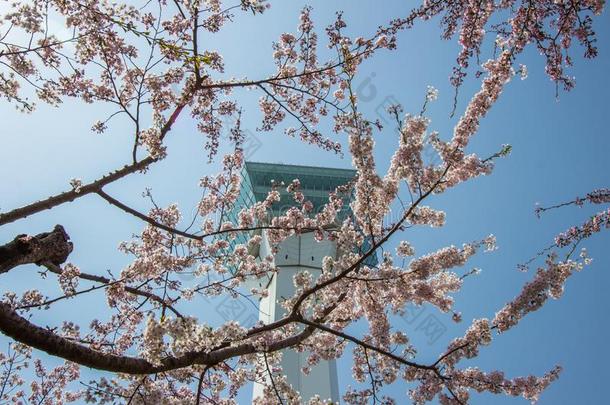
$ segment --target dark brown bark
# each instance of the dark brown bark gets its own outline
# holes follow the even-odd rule
[[[107,371],[134,374],[152,374],[160,372],[175,370],[197,364],[211,366],[234,357],[262,351],[251,344],[245,343],[234,346],[224,345],[210,352],[203,351],[187,353],[179,357],[168,357],[161,360],[161,364],[153,364],[144,359],[133,357],[116,355],[100,352],[57,335],[51,330],[37,326],[19,315],[9,305],[0,302],[0,332],[22,343],[47,353],[84,366]],[[299,333],[295,335],[268,345],[266,351],[271,352],[294,346],[310,336],[316,328],[309,326]]]
[[[56,225],[52,231],[43,233],[33,236],[23,235],[19,235],[12,241],[0,247],[0,273],[4,273],[9,271],[13,268],[20,265],[32,263],[40,265],[45,262],[49,262],[58,265],[64,262],[72,251],[73,245],[69,240],[69,236],[61,225]]]
[[[177,369],[196,364],[214,365],[229,358],[258,351],[252,344],[243,344],[236,346],[224,344],[210,352],[191,352],[179,357],[169,357],[162,360],[160,364],[153,364],[142,358],[117,355],[101,352],[56,334],[53,330],[36,325],[21,316],[8,304],[0,302],[0,332],[17,341],[47,353],[84,366],[112,372],[135,374],[150,374]],[[61,225],[56,225],[53,231],[39,234],[34,236],[19,235],[12,241],[0,247],[0,273],[4,273],[19,265],[28,264],[37,264],[45,266],[55,273],[60,274],[61,270],[58,266],[66,260],[73,248],[68,235]],[[269,351],[279,350],[298,343],[311,334],[314,329],[312,328],[307,331],[275,343],[268,348]],[[294,320],[290,319],[250,330],[251,334],[260,333],[270,328],[282,326]],[[106,283],[112,280],[92,275],[84,277],[80,277],[93,281]],[[133,293],[144,295],[139,291],[134,289]]]

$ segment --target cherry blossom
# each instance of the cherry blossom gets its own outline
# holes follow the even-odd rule
[[[259,18],[273,3],[264,0],[136,2],[30,0],[8,4],[0,17],[0,98],[35,117],[37,104],[46,103],[61,108],[66,101],[103,106],[108,113],[90,124],[93,132],[112,138],[118,116],[128,122],[128,163],[92,181],[71,178],[68,191],[0,213],[0,226],[34,215],[53,215],[55,208],[89,195],[142,222],[139,233],[125,236],[118,250],[130,263],[106,273],[67,261],[75,247],[63,226],[35,235],[18,235],[0,248],[0,276],[28,263],[42,268],[34,277],[54,280],[48,288],[13,291],[7,284],[0,303],[0,331],[13,340],[0,358],[0,402],[56,404],[76,401],[187,404],[234,404],[251,381],[264,385],[256,404],[331,404],[328,398],[305,398],[290,384],[280,364],[284,351],[307,352],[304,374],[322,361],[350,357],[353,382],[341,388],[344,403],[404,403],[407,399],[387,397],[384,386],[403,383],[409,400],[417,404],[437,400],[444,404],[464,404],[477,392],[519,396],[534,402],[559,376],[560,366],[541,376],[508,377],[500,370],[484,371],[472,365],[483,346],[488,346],[532,312],[562,295],[568,278],[592,263],[585,250],[572,258],[579,243],[610,226],[610,192],[603,187],[568,202],[536,209],[536,214],[564,206],[602,205],[598,213],[557,236],[531,280],[503,307],[490,310],[489,318],[478,318],[432,362],[422,362],[408,332],[394,323],[410,306],[428,305],[461,323],[462,317],[456,295],[478,270],[465,268],[473,255],[497,249],[493,235],[421,252],[409,229],[428,226],[441,233],[447,217],[433,197],[476,177],[492,174],[495,160],[509,156],[510,144],[487,157],[469,151],[481,124],[516,74],[525,79],[529,72],[519,58],[528,47],[539,50],[549,78],[569,91],[575,84],[569,73],[574,42],[580,44],[586,58],[596,57],[594,22],[603,9],[603,0],[426,2],[367,32],[355,32],[342,12],[338,12],[327,27],[318,27],[316,10],[305,6],[294,20],[294,31],[279,33],[269,49],[270,72],[261,76],[232,77],[237,68],[215,48],[209,34],[238,28],[237,17]],[[443,39],[457,39],[460,48],[449,79],[456,90],[453,112],[462,111],[451,133],[437,133],[427,107],[440,96],[435,87],[427,86],[420,112],[405,113],[399,104],[387,109],[397,125],[390,129],[361,110],[354,84],[364,66],[380,54],[401,52],[399,39],[415,25],[439,16]],[[245,206],[237,203],[244,186],[245,138],[242,117],[252,113],[259,122],[257,130],[280,132],[328,152],[348,155],[356,172],[354,179],[330,192],[322,205],[310,201],[299,179],[273,183],[258,201]],[[201,153],[221,167],[217,173],[203,172],[194,193],[201,196],[193,208],[172,201],[158,204],[149,188],[144,194],[149,209],[136,209],[115,196],[108,186],[138,173],[143,176],[153,165],[171,155],[175,125],[190,119],[201,135]],[[336,256],[323,257],[321,271],[298,271],[292,278],[294,294],[281,299],[281,316],[277,321],[246,326],[233,319],[218,325],[209,324],[205,311],[214,297],[253,302],[270,296],[266,283],[282,270],[271,254],[263,257],[261,245],[276,253],[286,239],[307,234],[338,249]],[[98,290],[108,313],[85,324],[68,318],[39,327],[44,312],[65,299],[73,303]],[[458,108],[457,91],[470,73],[480,86],[463,109]],[[376,139],[392,135],[398,145],[389,156],[379,156]],[[81,366],[106,371],[91,381],[80,381]],[[243,88],[255,94],[255,112],[238,95]],[[61,21],[62,32],[49,32],[47,20]],[[64,361],[52,368],[40,351]],[[488,43],[496,49],[492,55],[484,55]],[[381,170],[380,158],[390,162],[386,171]]]

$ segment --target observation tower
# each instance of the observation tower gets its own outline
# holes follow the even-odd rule
[[[237,224],[237,216],[242,209],[251,206],[256,202],[264,201],[273,184],[284,183],[283,187],[278,188],[282,199],[272,207],[273,214],[276,215],[295,205],[293,197],[286,191],[286,187],[295,179],[300,179],[300,191],[304,194],[305,200],[312,201],[314,214],[328,202],[329,193],[353,180],[356,172],[352,170],[331,168],[250,162],[245,162],[242,172],[242,180],[240,194],[232,210],[227,213],[227,219]],[[321,272],[323,258],[327,256],[336,257],[336,243],[326,240],[317,243],[312,232],[292,236],[280,244],[277,253],[273,254],[265,230],[259,233],[263,238],[256,251],[249,254],[262,258],[273,255],[275,264],[280,270],[269,278],[246,281],[247,287],[267,288],[269,295],[259,301],[259,319],[266,324],[281,319],[287,312],[282,306],[282,297],[290,297],[294,294],[293,275],[306,270],[316,279]],[[308,352],[300,353],[288,349],[283,351],[281,364],[283,371],[292,387],[300,393],[303,403],[318,393],[321,399],[330,399],[335,403],[339,403],[337,369],[335,360],[323,361],[312,367],[308,375],[303,374],[301,370],[307,363]],[[337,224],[350,214],[349,203],[351,199],[348,194],[344,198],[345,204],[338,217]],[[238,237],[231,241],[231,245],[246,244],[251,235],[238,233]],[[253,398],[260,396],[264,387],[260,384],[254,384]],[[376,257],[371,258],[376,262]]]

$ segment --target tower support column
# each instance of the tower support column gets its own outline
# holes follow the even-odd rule
[[[293,277],[300,272],[307,271],[312,274],[314,280],[318,278],[321,272],[322,261],[325,256],[335,257],[335,244],[328,241],[318,242],[314,240],[312,232],[300,235],[290,237],[279,246],[279,251],[274,255],[275,265],[280,269],[267,284],[268,296],[260,300],[259,308],[259,319],[266,324],[280,319],[286,315],[286,311],[282,306],[283,299],[294,296],[295,287],[293,281]],[[308,376],[300,370],[307,365],[308,352],[299,353],[293,350],[283,350],[281,364],[282,369],[292,387],[300,393],[303,403],[307,403],[309,399],[315,395],[319,395],[321,399],[329,399],[338,404],[339,399],[336,360],[322,360],[317,364],[311,367]],[[263,388],[262,384],[255,383],[253,399],[261,395]],[[261,247],[261,257],[265,257],[268,246],[265,236]]]

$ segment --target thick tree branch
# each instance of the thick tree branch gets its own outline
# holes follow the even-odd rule
[[[17,314],[8,304],[0,303],[0,330],[3,334],[31,347],[87,367],[108,371],[132,374],[152,374],[174,370],[194,365],[214,365],[233,357],[260,352],[260,347],[248,343],[232,346],[224,346],[220,349],[209,352],[205,350],[189,352],[179,357],[168,357],[161,360],[159,364],[154,364],[142,358],[116,355],[97,351],[58,335],[51,330],[40,327],[34,324]],[[316,328],[308,327],[300,333],[269,344],[266,351],[272,352],[294,346],[309,337]]]
[[[47,262],[58,265],[64,262],[72,251],[73,245],[69,240],[69,236],[61,225],[56,225],[52,231],[43,233],[33,236],[23,235],[19,235],[12,241],[0,247],[0,273],[5,273],[17,266],[31,263],[40,264],[43,262]]]
[[[64,192],[48,198],[13,210],[0,215],[0,225],[4,225],[29,216],[45,210],[50,209],[62,204],[73,201],[84,196],[95,192],[104,186],[135,172],[145,169],[147,166],[156,161],[156,159],[150,156],[136,163],[128,165],[86,185],[82,186],[78,191],[74,190]]]
[[[74,245],[69,240],[69,236],[61,225],[56,225],[53,231],[43,233],[33,236],[19,235],[12,241],[5,245],[0,247],[0,274],[5,273],[17,266],[27,264],[35,264],[46,267],[50,272],[60,275],[63,271],[59,265],[64,262],[72,251]],[[173,312],[177,317],[183,317],[172,305],[170,300],[165,300],[153,293],[128,286],[123,286],[126,292],[144,297],[163,305]],[[121,280],[113,280],[101,276],[84,273],[79,273],[78,278],[104,284],[103,286],[97,287],[91,290],[100,288],[121,282]]]

